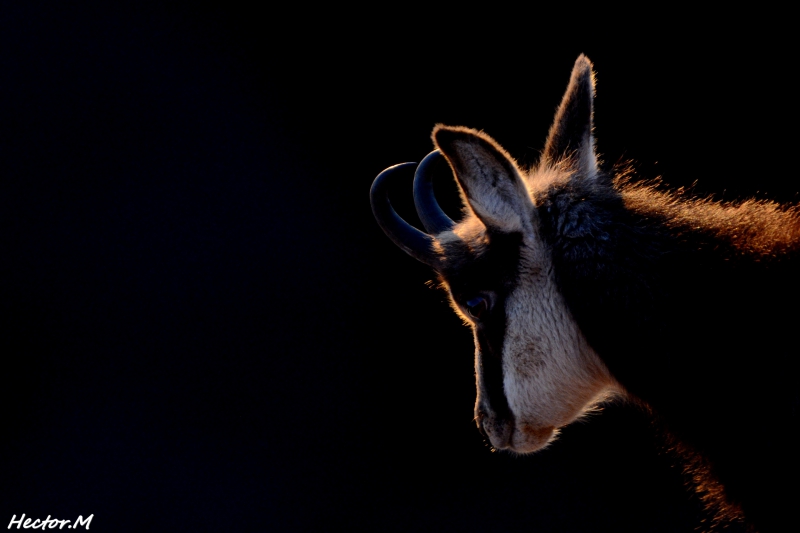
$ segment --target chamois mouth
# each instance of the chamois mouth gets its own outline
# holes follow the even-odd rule
[[[513,419],[503,419],[488,415],[481,412],[476,418],[478,429],[490,442],[493,448],[500,450],[507,450],[522,454],[535,452],[542,449],[552,442],[558,433],[558,429],[554,426],[543,426],[517,421]]]

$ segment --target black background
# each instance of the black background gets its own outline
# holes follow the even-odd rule
[[[3,312],[0,465],[0,526],[14,515],[67,519],[94,514],[91,531],[408,531],[663,532],[702,529],[707,519],[642,414],[619,404],[567,429],[548,450],[526,457],[491,452],[473,424],[474,382],[471,335],[447,306],[444,294],[425,285],[433,274],[391,244],[372,219],[367,192],[374,176],[388,165],[419,160],[431,149],[430,132],[436,122],[483,128],[523,163],[535,163],[577,54],[587,53],[597,70],[596,135],[599,150],[608,162],[633,158],[641,175],[725,200],[746,196],[797,200],[795,65],[784,13],[726,13],[726,20],[671,13],[653,5],[647,13],[587,13],[572,5],[548,12],[487,6],[415,10],[403,4],[364,8],[342,6],[163,3],[158,5],[15,2],[0,12],[0,306]],[[393,196],[400,212],[414,223],[410,178]]]

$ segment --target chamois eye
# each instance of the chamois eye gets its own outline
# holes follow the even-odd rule
[[[483,297],[478,296],[466,302],[467,311],[472,318],[479,319],[488,309],[488,301]]]

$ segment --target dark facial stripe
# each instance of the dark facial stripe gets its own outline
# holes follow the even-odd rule
[[[485,243],[449,243],[445,256],[449,258],[443,276],[454,298],[461,304],[480,294],[490,293],[495,296],[492,308],[475,326],[479,355],[476,369],[481,377],[482,387],[480,392],[483,404],[488,406],[499,420],[514,421],[506,397],[503,384],[502,353],[506,331],[505,300],[518,284],[518,268],[523,235],[516,233],[510,234],[493,232],[488,235]]]
[[[477,361],[478,371],[482,378],[482,403],[489,406],[496,418],[502,420],[513,421],[513,417],[504,391],[502,361],[502,350],[505,334],[505,319],[504,316],[501,324],[494,324],[489,328],[478,328],[476,336],[480,353]]]

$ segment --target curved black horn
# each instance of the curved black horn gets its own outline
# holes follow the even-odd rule
[[[437,202],[433,190],[431,169],[440,161],[444,161],[444,157],[439,150],[434,150],[424,158],[418,167],[415,174],[413,190],[414,194],[414,200],[417,212],[423,225],[429,233],[436,234],[450,230],[456,223],[446,215]]]
[[[434,238],[413,227],[400,217],[392,207],[388,197],[387,185],[392,176],[399,174],[401,170],[413,167],[417,163],[402,163],[386,169],[375,178],[371,187],[370,196],[372,211],[378,223],[390,239],[407,253],[416,259],[430,266],[437,267],[438,261],[433,249]]]

